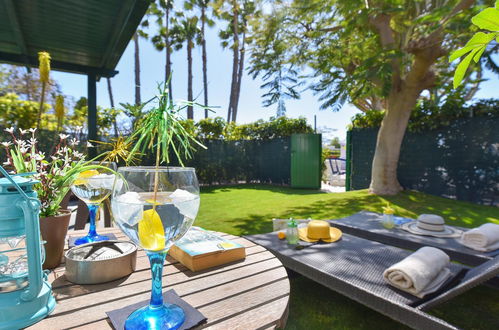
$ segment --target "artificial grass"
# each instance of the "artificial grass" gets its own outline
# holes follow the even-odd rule
[[[299,190],[278,186],[256,185],[237,185],[220,187],[203,187],[201,194],[201,207],[195,224],[204,228],[229,233],[235,235],[244,235],[268,232],[272,231],[272,218],[296,218],[331,219],[345,217],[362,210],[381,212],[382,208],[389,202],[398,215],[414,218],[421,213],[430,213],[442,215],[449,224],[466,227],[474,227],[487,222],[499,223],[499,209],[495,207],[485,206],[442,198],[408,190],[392,197],[382,197],[368,194],[366,190],[330,194],[309,190]],[[374,328],[399,329],[402,325],[339,294],[301,276],[295,275],[290,277],[291,287],[290,312],[286,329],[370,329]],[[432,313],[459,327],[468,329],[499,329],[499,291],[478,287],[433,310]]]
[[[412,191],[403,192],[395,196],[383,197],[369,194],[366,189],[342,193],[325,193],[309,190],[299,190],[278,186],[256,185],[239,185],[235,186],[213,187],[202,188],[201,205],[196,224],[203,227],[236,235],[243,235],[260,233],[272,231],[272,218],[295,218],[332,219],[346,217],[362,210],[382,212],[382,207],[390,202],[397,215],[414,218],[423,213],[439,214],[444,217],[449,224],[466,227],[473,227],[488,222],[494,222],[499,224],[499,209],[495,207],[489,207],[466,202],[452,200]]]

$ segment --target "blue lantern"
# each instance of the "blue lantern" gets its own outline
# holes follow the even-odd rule
[[[0,181],[0,329],[18,329],[26,327],[42,319],[52,312],[55,306],[55,300],[52,295],[51,286],[47,280],[47,275],[42,270],[42,250],[39,225],[39,217],[40,203],[32,186],[39,181],[25,178],[21,175],[10,176],[0,165],[0,171],[4,176]]]

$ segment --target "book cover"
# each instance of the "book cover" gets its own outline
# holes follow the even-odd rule
[[[202,270],[245,258],[246,255],[244,246],[236,242],[224,238],[198,227],[192,227],[185,235],[170,248],[169,254],[175,259],[184,265],[192,271],[197,271]]]

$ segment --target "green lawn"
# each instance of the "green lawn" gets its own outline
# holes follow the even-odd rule
[[[404,192],[392,197],[381,197],[368,194],[366,190],[329,194],[308,190],[298,190],[282,187],[259,185],[240,185],[236,186],[212,187],[202,189],[200,211],[195,224],[208,229],[225,232],[236,235],[252,234],[272,231],[272,218],[299,218],[330,219],[345,217],[362,210],[378,211],[389,202],[394,207],[396,214],[413,218],[422,213],[430,213],[442,215],[448,223],[465,227],[474,227],[486,222],[494,222],[499,224],[499,208],[482,206],[470,203],[450,200],[415,192]],[[402,325],[357,303],[296,274],[290,274],[291,289],[290,315],[288,320],[287,329],[400,329]],[[481,287],[472,290],[432,311],[436,315],[462,328],[469,329],[499,329],[499,291]]]

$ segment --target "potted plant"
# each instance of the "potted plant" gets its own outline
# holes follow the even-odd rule
[[[68,193],[72,184],[82,172],[98,167],[98,165],[90,165],[84,159],[84,155],[75,149],[81,143],[76,139],[64,134],[59,134],[59,141],[51,155],[47,156],[37,148],[36,127],[28,130],[19,129],[17,136],[14,128],[4,129],[10,135],[11,141],[1,142],[6,150],[7,160],[4,164],[13,167],[17,173],[33,173],[33,177],[40,182],[34,186],[41,204],[40,215],[40,228],[43,240],[46,241],[45,245],[46,257],[43,267],[47,269],[56,267],[60,264],[71,214],[69,210],[61,209],[61,204]]]

